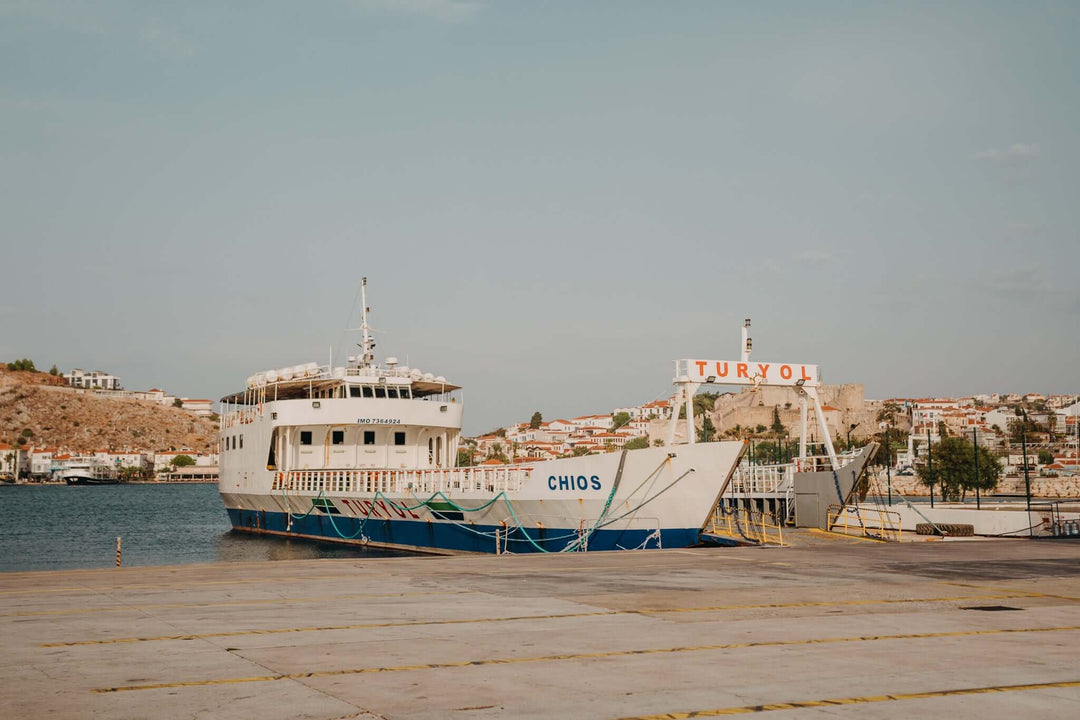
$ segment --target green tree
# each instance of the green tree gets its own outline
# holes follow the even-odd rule
[[[60,374],[58,369],[56,365],[54,364],[53,364],[49,371],[49,374],[53,376],[57,376]]]
[[[499,443],[494,443],[491,448],[487,456],[487,459],[495,459],[504,463],[508,460],[504,452],[503,444]]]
[[[173,402],[173,406],[177,408],[181,408],[183,405],[183,400],[180,398],[175,398]]]
[[[755,434],[762,435],[769,429],[763,424],[758,423],[755,428]]]
[[[978,447],[978,481],[975,477],[975,452],[971,443],[961,437],[947,437],[931,447],[932,457],[932,477],[929,463],[918,465],[917,473],[922,483],[928,486],[932,483],[946,500],[962,500],[968,492],[977,489],[988,491],[994,489],[997,485],[1002,473],[1002,464],[984,447]]]
[[[176,455],[171,462],[171,465],[176,468],[195,466],[196,462],[193,458],[185,454]]]
[[[1024,414],[1008,421],[1008,431],[1010,441],[1014,443],[1021,443],[1023,435],[1026,435],[1030,443],[1030,436],[1034,433],[1038,433],[1045,432],[1044,427],[1034,420]]]
[[[648,448],[650,445],[647,437],[635,437],[627,442],[624,446],[625,449],[630,450]]]
[[[614,415],[610,430],[613,432],[626,425],[631,421],[631,416],[626,412],[619,412]]]
[[[702,427],[698,434],[698,440],[701,442],[710,442],[715,438],[716,431],[710,415],[706,413],[701,414],[702,422]]]
[[[27,358],[23,358],[15,361],[7,363],[7,369],[10,371],[27,371],[36,372],[36,368],[33,361]]]
[[[590,454],[590,450],[583,446],[577,446],[572,449],[572,457],[579,457]]]
[[[778,438],[786,436],[787,432],[786,428],[781,420],[779,413],[779,406],[774,406],[773,418],[772,423],[770,428],[773,434]]]
[[[540,411],[536,411],[532,414],[529,425],[531,429],[538,429],[543,422],[542,415]]]
[[[1038,452],[1038,462],[1042,465],[1048,465],[1054,463],[1054,455],[1050,450],[1046,449],[1040,449]]]
[[[456,463],[456,467],[467,467],[472,465],[472,452],[471,448],[459,448],[457,452]]]
[[[902,411],[900,405],[892,401],[887,401],[877,413],[876,420],[879,423],[887,423],[891,425],[896,424],[896,420]]]

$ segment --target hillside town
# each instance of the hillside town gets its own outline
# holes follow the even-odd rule
[[[205,482],[216,481],[218,458],[215,449],[216,414],[211,400],[178,397],[156,388],[145,391],[124,390],[119,377],[96,370],[89,372],[77,369],[62,374],[55,367],[48,373],[38,372],[32,361],[25,359],[0,365],[0,480],[11,482],[58,482],[71,467],[87,468],[101,480],[128,481]]]
[[[926,449],[948,437],[962,437],[991,451],[1001,462],[1006,480],[1025,471],[1040,478],[1079,478],[1080,395],[985,394],[956,398],[894,398],[868,401],[860,384],[822,386],[822,419],[838,451],[888,439],[889,451],[878,460],[901,478],[911,476],[926,457]],[[44,444],[28,424],[26,412],[16,403],[0,427],[0,478],[7,481],[54,482],[72,465],[89,465],[104,476],[141,481],[216,481],[218,459],[214,434],[217,418],[212,400],[179,397],[158,388],[141,391],[125,390],[118,376],[97,370],[39,373],[28,359],[7,364],[0,391],[10,394],[19,382],[42,385],[51,393],[67,393],[100,401],[124,401],[176,411],[200,420],[200,445],[145,446],[134,430],[129,441],[95,449],[63,438]],[[460,466],[534,463],[552,459],[664,445],[673,429],[675,444],[687,441],[685,410],[673,396],[615,408],[608,412],[546,420],[538,409],[529,420],[510,424],[464,440],[456,462]],[[789,460],[797,451],[801,426],[797,396],[789,387],[759,387],[736,393],[700,393],[694,397],[695,440],[740,439],[747,441],[749,462],[768,464]],[[813,413],[808,419],[806,440],[811,454],[822,453],[823,430]]]
[[[888,438],[889,452],[879,459],[901,478],[914,476],[916,467],[926,462],[926,449],[948,437],[959,437],[988,449],[1001,461],[1005,482],[1026,471],[1040,478],[1080,478],[1080,462],[1078,458],[1080,395],[988,394],[957,398],[891,398],[884,400],[865,400],[862,384],[822,386],[824,422],[837,450],[846,450]],[[458,464],[515,464],[664,444],[676,406],[675,397],[612,409],[609,413],[545,420],[538,410],[529,421],[515,423],[466,440]],[[736,393],[698,394],[695,398],[695,433],[697,441],[742,438],[750,444],[749,461],[764,465],[791,458],[800,439],[799,413],[796,393],[786,388],[765,387]],[[824,433],[812,413],[807,424],[807,441],[811,454],[823,452]],[[676,420],[675,443],[686,441],[686,419]],[[915,495],[920,491],[912,484],[908,489]]]

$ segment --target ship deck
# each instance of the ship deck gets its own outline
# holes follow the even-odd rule
[[[978,540],[883,544],[820,534],[795,534],[788,548],[716,548],[571,555],[363,558],[0,574],[0,629],[5,645],[0,703],[6,717],[236,717],[255,718],[634,717],[660,713],[777,713],[777,717],[1074,717],[1080,715],[1080,541]]]

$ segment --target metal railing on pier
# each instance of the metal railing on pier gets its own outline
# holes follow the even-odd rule
[[[761,544],[783,545],[783,522],[771,513],[740,507],[724,508],[720,505],[712,516],[705,528],[705,532],[734,539]]]
[[[902,519],[900,513],[880,508],[855,505],[842,506],[836,503],[828,507],[828,530],[852,535],[853,531],[862,536],[892,542],[899,542],[902,530]]]

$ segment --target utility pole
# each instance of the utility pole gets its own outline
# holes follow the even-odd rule
[[[1027,414],[1025,409],[1022,416],[1021,435],[1025,483],[1026,507],[1028,515],[1029,527],[1029,534],[1033,536],[1033,529],[1030,525],[1031,495],[1027,453],[1026,452],[1026,434]]]
[[[886,450],[887,481],[888,493],[888,505],[892,506],[891,477],[891,451],[889,439],[890,437],[891,426],[887,425],[886,430],[885,442]]]
[[[974,460],[975,482],[976,499],[977,509],[981,508],[978,467],[978,454],[977,433],[977,429],[973,427],[973,440]]]
[[[930,492],[930,507],[934,508],[934,480],[932,462],[932,448],[930,430],[927,428],[928,456],[928,472]]]

